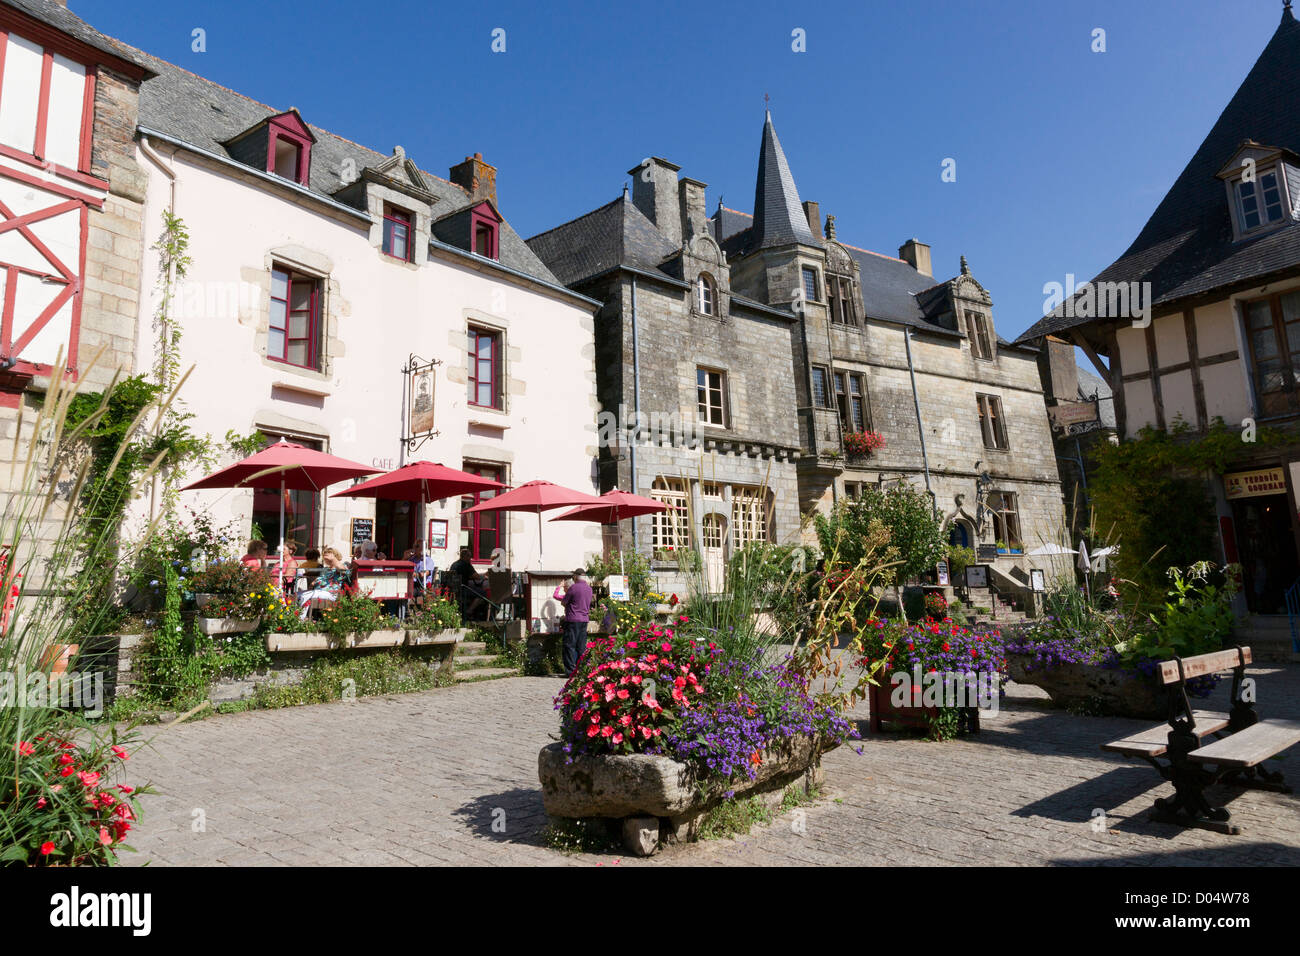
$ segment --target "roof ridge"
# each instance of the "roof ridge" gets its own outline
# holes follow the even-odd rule
[[[723,206],[720,206],[723,210],[752,219],[754,215],[751,213],[745,213],[742,211]]]
[[[911,265],[901,258],[886,255],[861,247],[856,246],[838,239],[832,240],[838,242],[845,247],[885,259],[905,263]]]
[[[547,230],[537,233],[525,240],[526,242],[530,242],[535,239],[544,236],[594,215],[607,209],[615,203],[625,198],[621,195],[613,200],[605,204],[557,225]]]

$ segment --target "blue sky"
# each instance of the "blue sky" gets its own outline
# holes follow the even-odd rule
[[[751,212],[765,92],[802,197],[836,216],[839,239],[889,255],[912,235],[931,244],[938,278],[954,275],[962,254],[993,297],[998,333],[1012,339],[1043,313],[1043,283],[1092,276],[1125,250],[1226,104],[1280,21],[1282,0],[1252,0],[1229,6],[1207,0],[1092,0],[1076,3],[951,0],[944,2],[761,3],[543,4],[518,2],[439,5],[393,0],[375,8],[332,0],[300,4],[230,0],[177,4],[172,0],[70,0],[70,8],[99,29],[276,108],[297,107],[308,121],[385,153],[399,142],[422,167],[438,175],[475,150],[497,167],[501,211],[526,238],[619,196],[629,170],[648,154],[664,156],[709,185],[708,201]],[[1106,52],[1091,52],[1094,29],[1105,29]],[[193,29],[205,30],[206,52],[191,50]],[[956,182],[941,181],[942,163],[956,160]],[[792,51],[794,29],[806,31],[806,53]],[[505,53],[491,51],[496,28],[505,29]]]

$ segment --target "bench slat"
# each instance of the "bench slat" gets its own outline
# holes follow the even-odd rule
[[[1238,654],[1236,648],[1183,658],[1183,673],[1186,678],[1191,678],[1233,669],[1238,666]],[[1161,682],[1167,685],[1179,682],[1179,670],[1177,661],[1165,661],[1160,664]],[[1252,664],[1252,656],[1250,647],[1242,647],[1244,664]]]
[[[1163,755],[1167,750],[1170,727],[1168,723],[1163,723],[1134,735],[1103,745],[1102,750],[1135,757],[1155,757]],[[1227,714],[1198,710],[1193,712],[1195,724],[1194,731],[1199,738],[1224,729],[1230,721]]]
[[[1252,767],[1300,741],[1300,721],[1290,720],[1264,720],[1227,737],[1213,742],[1190,753],[1187,759],[1199,763],[1212,764],[1223,767]]]

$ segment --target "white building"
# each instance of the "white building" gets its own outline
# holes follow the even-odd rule
[[[417,459],[488,474],[512,486],[537,478],[595,494],[596,410],[592,301],[565,289],[504,221],[496,207],[496,170],[476,155],[453,167],[447,180],[422,172],[400,147],[383,156],[309,124],[294,110],[275,110],[148,55],[138,55],[157,74],[141,85],[137,159],[148,172],[136,371],[150,369],[159,347],[159,252],[153,248],[168,210],[185,222],[192,261],[171,309],[180,330],[179,365],[194,368],[181,393],[197,431],[219,436],[261,430],[387,471]],[[445,529],[447,543],[431,553],[442,568],[454,560],[457,543],[471,545],[476,561],[486,562],[498,546],[516,571],[540,567],[536,515],[460,516],[462,500],[434,502],[422,527],[408,504],[290,493],[289,535],[300,546],[351,546],[352,519],[373,519],[373,537],[391,557]],[[217,519],[257,523],[269,541],[278,533],[278,493],[242,491],[186,493],[186,501],[210,509]],[[601,549],[600,526],[563,521],[546,528],[544,567],[567,569]],[[425,405],[414,416],[419,446],[411,446],[412,406],[432,384],[432,423]],[[438,361],[415,389],[405,367]]]

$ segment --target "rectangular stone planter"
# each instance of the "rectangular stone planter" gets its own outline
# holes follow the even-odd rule
[[[801,735],[765,751],[753,780],[713,781],[699,788],[691,767],[666,756],[640,754],[579,757],[567,765],[561,743],[554,743],[539,752],[539,773],[546,812],[551,817],[578,819],[654,818],[658,832],[667,831],[670,840],[695,839],[702,816],[733,790],[735,799],[783,789],[801,779],[807,789],[821,784],[823,777],[820,758],[825,749],[821,740]],[[633,852],[654,852],[650,849],[639,849],[629,844]]]
[[[214,618],[198,617],[196,620],[200,633],[209,636],[252,632],[259,626],[260,618],[249,620],[242,620],[231,618]]]
[[[437,632],[424,632],[412,630],[404,631],[406,646],[424,646],[446,644],[456,644],[464,641],[468,633],[467,629],[447,629]]]
[[[385,629],[383,630],[376,630],[362,636],[354,635],[349,638],[349,646],[358,648],[379,647],[393,647],[400,646],[406,643],[407,632],[402,629]]]
[[[333,641],[330,636],[322,632],[304,632],[302,633],[270,633],[266,635],[266,646],[268,652],[325,651],[336,649],[341,646]]]

